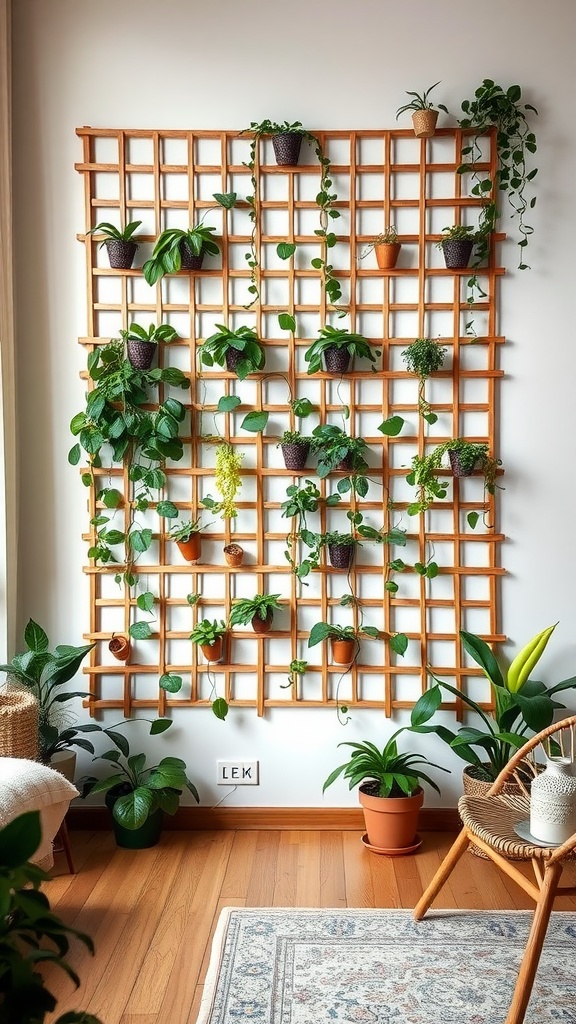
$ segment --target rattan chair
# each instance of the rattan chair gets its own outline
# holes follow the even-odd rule
[[[422,919],[447,880],[471,841],[535,901],[536,907],[515,988],[505,1024],[523,1024],[556,895],[576,895],[576,886],[559,885],[565,862],[573,856],[576,848],[576,834],[560,846],[551,848],[532,845],[518,836],[514,827],[530,816],[530,795],[525,781],[538,773],[537,747],[542,746],[546,753],[550,753],[552,736],[556,744],[555,751],[574,757],[576,716],[572,716],[544,730],[527,742],[512,758],[500,774],[485,797],[461,797],[458,806],[463,828],[413,912],[416,920]],[[532,861],[534,881],[526,877],[508,858]],[[514,779],[518,786],[518,794],[503,793],[504,784]]]

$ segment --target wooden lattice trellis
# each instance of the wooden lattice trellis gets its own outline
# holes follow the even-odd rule
[[[471,271],[448,271],[434,245],[447,223],[476,223],[480,201],[467,197],[465,177],[457,173],[463,132],[444,128],[431,140],[418,140],[407,130],[316,132],[330,162],[341,218],[333,223],[339,242],[330,253],[351,317],[342,322],[384,349],[376,373],[358,367],[340,383],[323,373],[308,378],[303,354],[324,322],[339,325],[309,258],[322,254],[316,202],[320,170],[311,149],[296,168],[275,166],[269,141],[260,141],[257,166],[259,194],[256,240],[260,264],[261,300],[248,310],[250,274],[245,259],[251,228],[245,196],[250,192],[248,160],[249,136],[230,131],[155,131],[82,128],[83,160],[75,166],[84,175],[86,232],[101,220],[143,220],[139,269],[109,270],[93,236],[79,235],[86,249],[88,332],[79,342],[88,350],[107,342],[133,321],[173,324],[181,340],[159,349],[160,366],[176,365],[191,377],[184,461],[168,465],[166,494],[186,516],[196,517],[199,500],[213,490],[213,413],[221,393],[239,395],[243,405],[217,418],[219,433],[245,453],[238,519],[214,522],[204,534],[202,562],[185,564],[166,534],[169,524],[148,511],[156,542],[135,566],[143,586],[157,597],[152,639],[135,643],[130,664],[114,663],[107,646],[113,632],[124,633],[136,617],[137,588],[123,591],[114,582],[115,567],[86,567],[90,583],[90,638],[98,641],[89,666],[92,711],[118,707],[127,717],[136,708],[208,705],[213,691],[206,664],[188,636],[195,621],[204,617],[227,619],[233,598],[281,592],[283,605],[271,634],[257,639],[248,628],[231,631],[226,664],[215,665],[216,691],[232,705],[254,707],[323,706],[337,702],[391,711],[412,706],[425,686],[427,663],[463,689],[479,671],[464,663],[457,632],[464,627],[498,643],[496,607],[499,541],[493,497],[484,494],[480,477],[452,481],[448,497],[424,515],[409,519],[404,512],[413,495],[404,479],[413,455],[449,438],[463,436],[495,448],[496,388],[498,379],[497,282],[503,270],[495,264],[500,234],[492,237],[488,265],[477,272],[486,296],[469,311],[466,283]],[[346,528],[346,510],[359,505],[366,521],[377,527],[401,524],[409,532],[406,562],[427,561],[433,551],[441,573],[433,581],[403,572],[396,596],[383,588],[392,551],[369,543],[360,548],[350,575],[350,590],[360,598],[366,622],[388,634],[403,631],[410,640],[405,658],[395,655],[385,641],[365,641],[350,674],[331,664],[323,645],[308,652],[305,640],[316,620],[356,624],[358,609],[339,609],[340,598],[348,589],[345,575],[323,564],[303,588],[282,554],[291,523],[279,515],[286,488],[294,479],[316,479],[312,468],[297,476],[283,467],[276,443],[283,430],[297,427],[288,399],[308,395],[316,413],[300,427],[306,433],[319,422],[341,423],[342,405],[349,406],[348,433],[366,438],[371,448],[368,495],[319,512],[316,529]],[[168,226],[190,227],[205,210],[221,239],[222,257],[208,260],[203,271],[169,276],[150,289],[140,268],[160,230]],[[266,370],[240,383],[233,374],[199,367],[198,346],[217,323],[254,325],[267,350]],[[427,398],[440,419],[429,429],[417,412],[417,379],[407,372],[399,354],[413,339],[424,336],[438,338],[449,350],[448,366],[427,383]],[[396,270],[377,271],[374,256],[357,259],[363,246],[390,223],[395,224],[404,248]],[[246,434],[238,425],[252,407],[270,412],[265,434]],[[249,555],[239,570],[225,566],[221,547],[238,539]],[[381,435],[377,425],[394,413],[405,417],[405,430],[395,438]],[[158,677],[167,672],[181,674],[185,685],[175,696],[158,689]],[[229,212],[214,209],[213,192],[237,191],[240,202]],[[495,176],[495,140],[490,132],[482,140],[485,162],[478,167]],[[285,687],[290,660],[307,659],[309,668],[294,686]],[[98,471],[128,496],[128,479],[121,467]],[[297,242],[295,257],[285,263],[276,258],[276,245],[283,240]],[[299,322],[295,337],[279,329],[276,315],[284,310]],[[473,533],[465,521],[471,509],[485,514]],[[338,473],[319,483],[323,495],[335,491]],[[90,518],[98,511],[93,489],[89,501]],[[474,318],[476,338],[466,334],[466,322]],[[194,608],[187,603],[187,593],[201,594]]]

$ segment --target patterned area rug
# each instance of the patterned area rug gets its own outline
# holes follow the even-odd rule
[[[236,909],[224,908],[217,926],[198,1024],[319,1024],[325,1022],[349,1024],[504,1024],[533,913],[527,912],[432,911],[421,923],[413,922],[410,911],[398,910]],[[525,1024],[576,1024],[576,914],[555,912],[552,916]]]

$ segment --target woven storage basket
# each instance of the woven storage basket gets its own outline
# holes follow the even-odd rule
[[[36,700],[30,693],[15,691],[0,693],[0,756],[38,760],[38,706]]]

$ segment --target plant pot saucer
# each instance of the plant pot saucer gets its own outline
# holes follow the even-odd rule
[[[374,846],[369,843],[367,833],[364,833],[361,838],[363,845],[370,851],[381,855],[394,856],[400,856],[409,854],[417,850],[422,844],[422,838],[416,833],[415,842],[408,847],[387,849]]]

